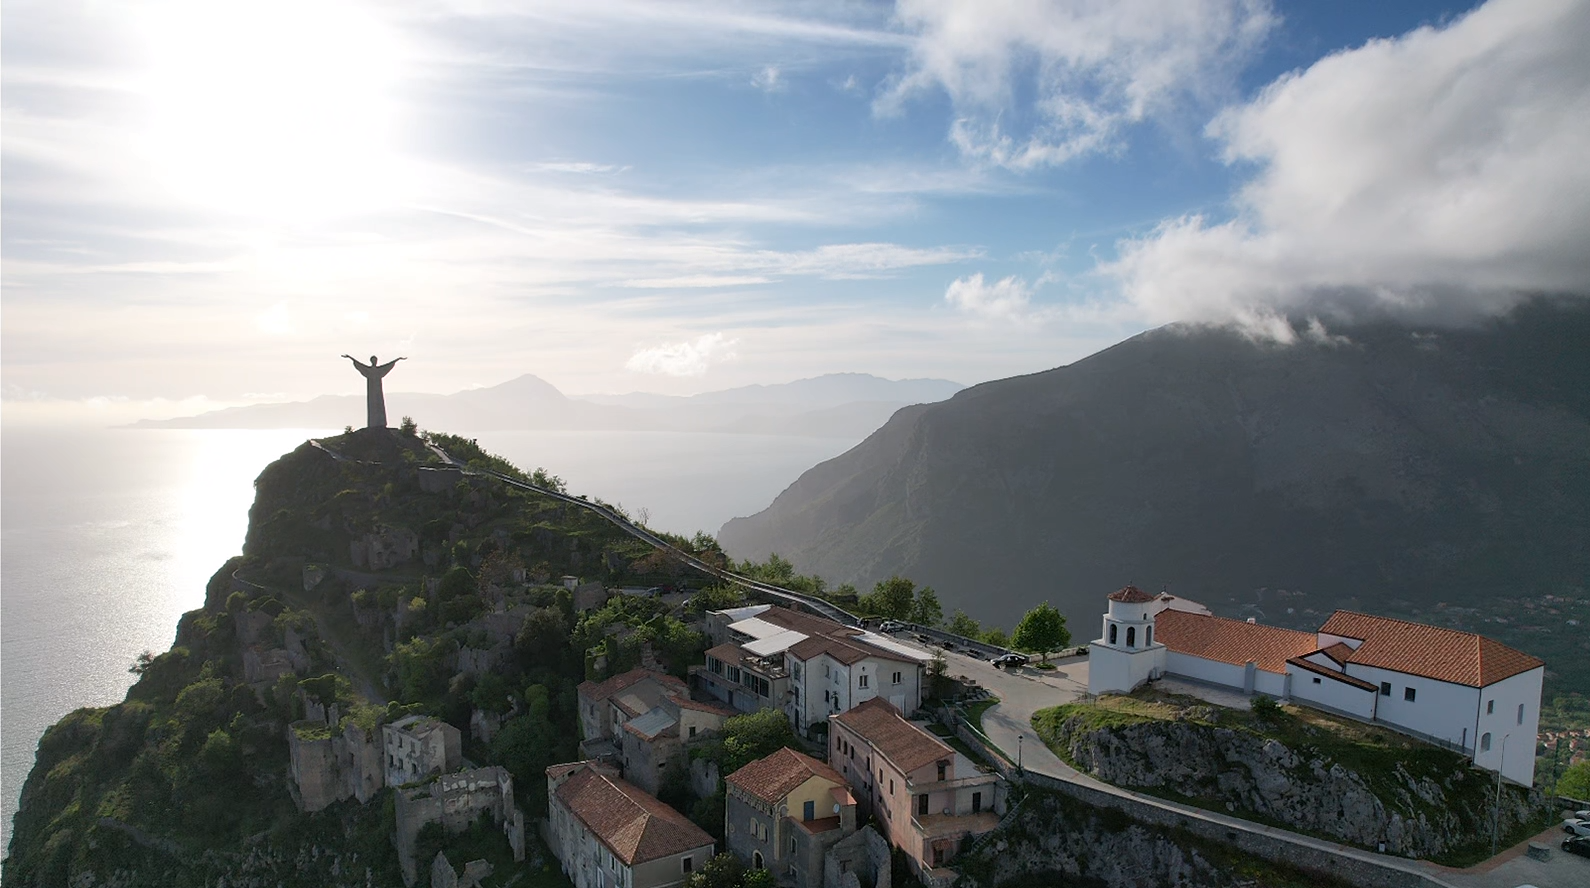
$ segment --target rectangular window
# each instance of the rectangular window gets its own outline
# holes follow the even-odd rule
[[[917,797],[918,802],[917,807],[918,816],[926,816],[929,811],[929,795],[925,793]]]
[[[1494,714],[1494,709],[1495,703],[1494,699],[1487,701],[1486,710],[1486,714],[1490,715]]]
[[[1390,682],[1382,682],[1380,691],[1381,695],[1389,697],[1392,691],[1392,686]]]
[[[947,771],[947,763],[943,762],[939,762],[937,765],[937,781],[943,781],[946,779]]]
[[[1517,710],[1517,724],[1522,725],[1524,718],[1524,704],[1519,704]]]
[[[902,672],[897,671],[892,674],[892,684],[898,685],[903,683],[903,677]]]
[[[1416,698],[1416,689],[1412,687],[1405,687],[1404,700],[1408,702],[1413,702]]]
[[[825,678],[830,677],[831,672],[830,665],[826,662],[824,662],[823,667],[823,674]]]
[[[859,687],[864,689],[869,687],[869,675],[861,674],[858,679],[858,683]]]
[[[693,858],[689,856],[686,856],[681,859],[682,873],[688,874],[693,871]]]
[[[697,726],[690,726],[688,730],[688,736],[692,738],[696,736],[697,730]]]
[[[895,786],[894,782],[891,777],[889,780],[889,791],[892,796],[895,792]]]
[[[1312,684],[1321,684],[1321,679],[1318,677],[1312,677]]]

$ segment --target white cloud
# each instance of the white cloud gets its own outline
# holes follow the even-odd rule
[[[287,304],[283,302],[278,302],[262,313],[256,316],[254,320],[256,327],[261,331],[270,335],[285,335],[292,332],[291,316]]]
[[[770,278],[754,276],[718,275],[700,274],[661,278],[635,279],[622,282],[622,286],[631,288],[652,289],[679,288],[709,288],[756,285],[770,283]]]
[[[693,341],[664,344],[636,351],[625,364],[627,369],[635,372],[673,376],[698,376],[704,374],[710,365],[734,359],[737,355],[734,350],[739,339],[730,339],[721,333],[704,334]]]
[[[991,284],[986,283],[981,272],[970,276],[954,280],[948,287],[944,299],[951,305],[970,314],[1007,320],[1022,320],[1029,315],[1032,287],[1023,279],[1013,276],[1003,278]]]
[[[1277,21],[1265,0],[1091,0],[1068,3],[1010,0],[967,3],[950,0],[899,0],[896,17],[901,24],[918,35],[907,71],[880,97],[876,107],[881,113],[893,113],[911,96],[934,87],[946,90],[958,116],[950,131],[950,139],[966,156],[1018,169],[1058,164],[1079,156],[1113,149],[1126,126],[1188,104],[1201,104],[1228,88],[1232,77]],[[1017,95],[1033,94],[1031,108],[1017,106]]]
[[[780,78],[780,69],[772,64],[764,67],[752,77],[751,84],[758,89],[768,92],[774,92],[782,89],[784,85]]]
[[[1336,54],[1272,84],[1253,101],[1222,113],[1208,128],[1232,162],[1256,163],[1260,169],[1238,196],[1235,218],[1218,223],[1196,215],[1167,221],[1147,236],[1122,243],[1119,258],[1102,266],[1149,321],[1234,319],[1260,327],[1276,315],[1386,313],[1437,320],[1504,311],[1529,291],[1590,292],[1590,178],[1590,68],[1583,55],[1590,42],[1590,2],[1495,0],[1442,28],[1425,28]]]

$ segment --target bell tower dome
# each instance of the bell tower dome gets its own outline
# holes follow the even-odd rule
[[[1126,692],[1164,671],[1165,647],[1154,640],[1154,618],[1159,609],[1157,597],[1129,584],[1108,596],[1107,611],[1103,617],[1102,635],[1090,645],[1089,687],[1090,693]]]

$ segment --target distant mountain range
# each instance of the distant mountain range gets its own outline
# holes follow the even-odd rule
[[[1225,328],[1169,327],[1144,333],[1067,367],[974,386],[941,403],[902,409],[859,446],[810,470],[760,514],[727,522],[718,537],[731,556],[759,558],[776,551],[805,572],[865,585],[896,572],[936,587],[944,604],[1008,626],[1029,606],[1046,599],[1070,614],[1079,639],[1088,636],[1107,593],[1130,582],[1156,591],[1162,586],[1219,607],[1277,590],[1302,591],[1315,609],[1400,599],[1424,605],[1584,588],[1590,575],[1590,312],[1582,302],[1527,305],[1506,318],[1468,329],[1414,329],[1385,323],[1348,327],[1286,345],[1257,342]]]
[[[875,430],[901,407],[945,399],[963,388],[959,383],[934,379],[887,380],[869,374],[829,374],[778,385],[755,385],[683,397],[641,393],[570,398],[539,377],[527,374],[496,386],[446,394],[388,392],[386,397],[389,420],[411,415],[422,428],[477,431],[527,429],[665,431],[692,431],[807,436],[863,436]],[[133,428],[272,428],[361,426],[366,412],[363,394],[324,396],[308,401],[234,407],[182,418],[138,421]]]

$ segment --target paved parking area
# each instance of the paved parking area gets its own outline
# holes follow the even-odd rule
[[[985,660],[948,649],[944,653],[950,676],[971,678],[1001,701],[983,714],[982,728],[991,740],[1014,761],[1019,758],[1023,767],[1052,775],[1075,775],[1074,771],[1033,736],[1031,718],[1036,711],[1075,700],[1087,692],[1088,660],[1086,656],[1052,660],[1056,669],[1040,670],[1032,666],[1009,669],[997,668]],[[900,633],[896,639],[931,652],[939,648],[921,644],[906,633]]]
[[[1466,870],[1455,870],[1427,864],[1437,878],[1457,888],[1516,888],[1527,885],[1539,888],[1585,888],[1590,885],[1590,859],[1569,854],[1560,848],[1565,835],[1559,826],[1554,826],[1530,840],[1548,846],[1551,850],[1549,858],[1543,862],[1530,857],[1526,854],[1528,842],[1521,843],[1487,862]]]

